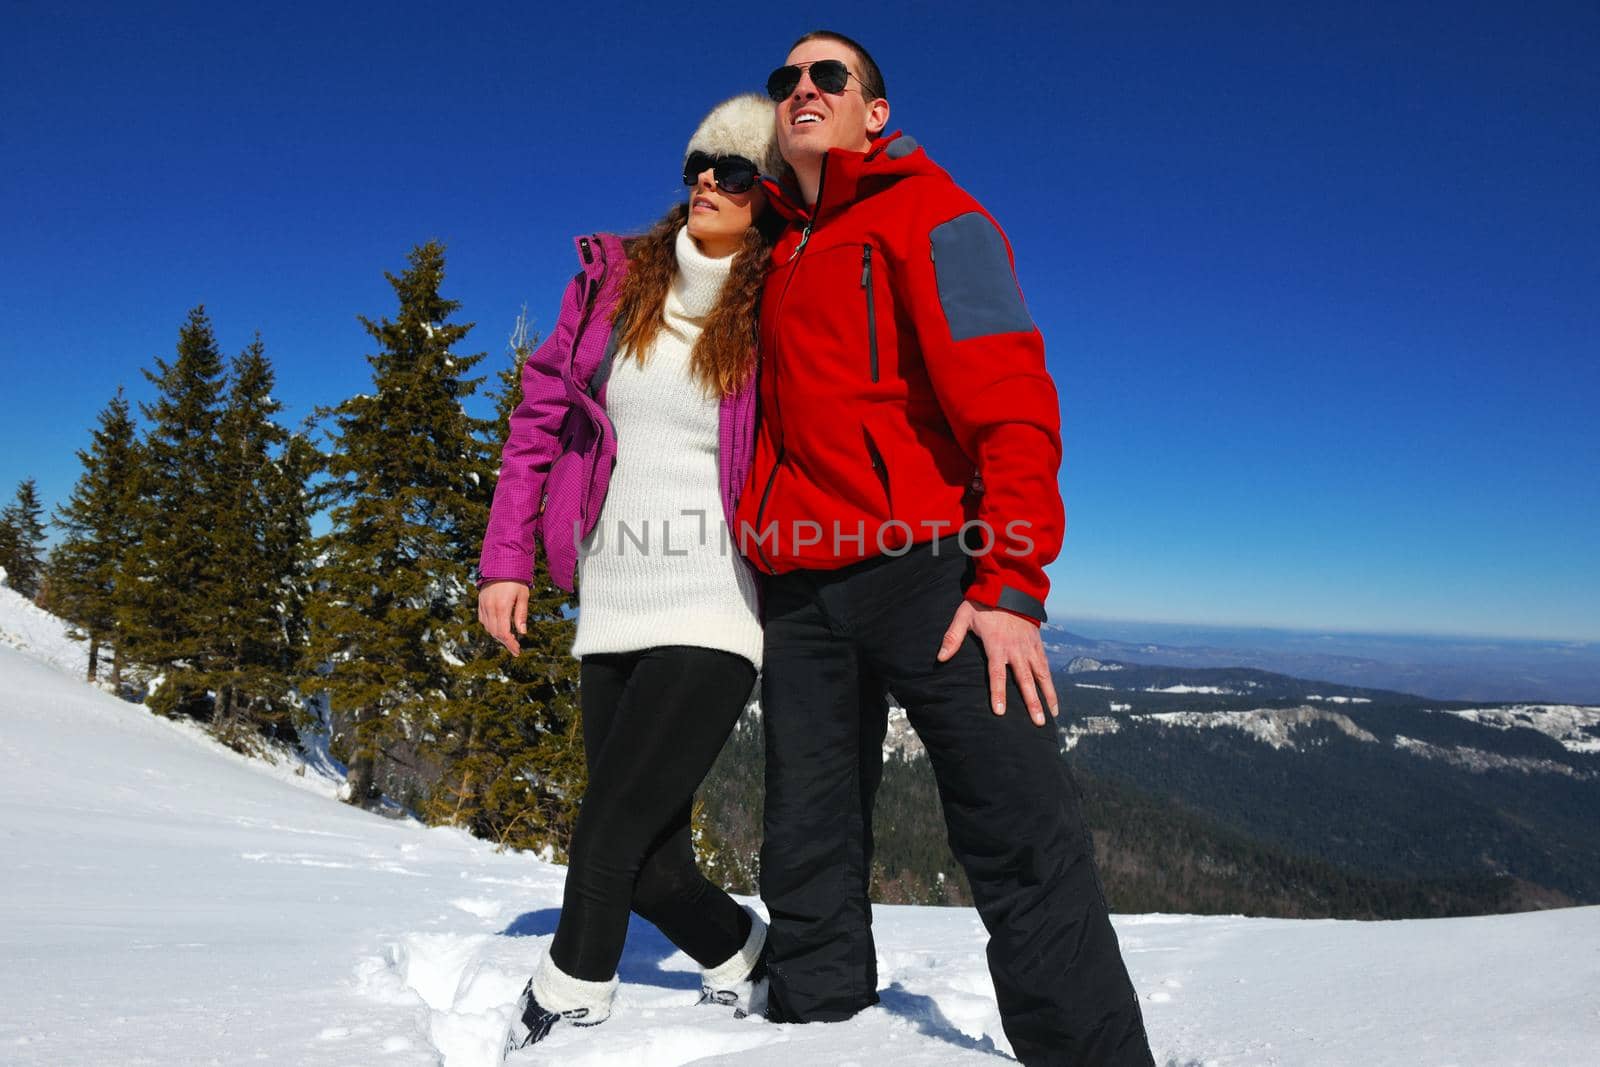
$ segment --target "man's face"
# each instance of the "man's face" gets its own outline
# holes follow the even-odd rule
[[[804,42],[788,53],[785,64],[802,66],[802,74],[794,90],[776,108],[777,139],[782,156],[792,165],[799,167],[803,161],[820,158],[829,148],[836,147],[865,152],[887,122],[888,104],[883,99],[868,104],[859,74],[859,62],[853,51],[839,42],[822,39]],[[825,58],[842,61],[852,73],[843,92],[836,94],[823,93],[810,81],[808,64]]]

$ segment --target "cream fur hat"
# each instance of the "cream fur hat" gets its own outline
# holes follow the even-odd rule
[[[778,150],[775,135],[775,105],[761,94],[749,93],[734,97],[719,104],[706,115],[692,136],[685,151],[684,160],[698,150],[715,156],[738,155],[754,162],[765,176],[776,177],[782,173],[785,164]]]

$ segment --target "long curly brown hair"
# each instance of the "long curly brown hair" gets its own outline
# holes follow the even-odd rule
[[[691,371],[710,394],[721,396],[731,395],[747,382],[755,369],[759,302],[767,273],[772,245],[784,222],[771,208],[762,211],[747,231],[731,265],[729,277],[691,353]],[[636,358],[641,363],[664,323],[664,303],[677,267],[675,249],[676,235],[688,220],[689,204],[681,201],[645,234],[626,242],[630,265],[611,319],[618,333],[618,350],[622,358]]]

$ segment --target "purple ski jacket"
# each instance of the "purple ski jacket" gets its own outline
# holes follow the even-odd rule
[[[543,544],[552,581],[570,593],[574,588],[579,544],[598,521],[616,459],[616,433],[605,411],[605,388],[615,351],[610,319],[628,266],[622,240],[612,233],[576,237],[581,269],[566,289],[555,327],[522,367],[522,400],[512,413],[478,569],[477,586],[501,579],[532,584],[536,539]],[[753,380],[721,402],[719,420],[719,486],[729,530],[752,460],[756,398]]]

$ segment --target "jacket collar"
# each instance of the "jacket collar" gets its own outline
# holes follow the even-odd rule
[[[613,266],[626,264],[626,254],[622,240],[618,235],[609,233],[594,233],[578,236],[573,239],[582,271],[590,281],[597,281],[603,278]]]
[[[831,148],[824,159],[818,202],[811,210],[805,206],[797,184],[791,173],[780,183],[764,177],[762,182],[772,207],[786,219],[807,224],[819,222],[851,205],[888,187],[903,178],[921,174],[944,174],[943,170],[933,163],[913,138],[897,131],[873,141],[865,152]]]

